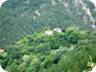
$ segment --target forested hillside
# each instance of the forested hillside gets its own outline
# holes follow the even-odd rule
[[[23,37],[38,31],[47,26],[49,26],[53,28],[58,27],[65,28],[65,29],[69,27],[70,26],[74,26],[79,27],[80,30],[83,30],[92,31],[92,26],[91,26],[93,21],[96,22],[96,10],[94,5],[88,0],[56,0],[24,0],[9,0],[5,2],[0,9],[0,47],[5,47],[7,45],[14,43],[22,38],[24,38]],[[85,13],[87,12],[87,9],[89,9],[89,13]],[[86,9],[83,8],[85,7]],[[92,15],[89,14],[91,13]]]
[[[93,3],[92,3],[88,0],[9,0],[4,3],[0,9],[0,64],[6,71],[11,72],[89,72],[95,65],[96,67],[96,8]]]
[[[4,68],[9,72],[84,72],[82,71],[86,72],[90,71],[94,66],[96,62],[96,33],[92,33],[89,31],[80,30],[79,28],[73,27],[69,27],[61,32],[53,31],[53,34],[49,35],[44,32],[48,29],[52,30],[52,28],[46,28],[37,33],[28,36],[15,43],[14,45],[10,45],[5,48],[5,52],[1,55],[0,56],[0,62],[3,68]]]

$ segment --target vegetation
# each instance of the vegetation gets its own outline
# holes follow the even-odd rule
[[[28,35],[38,31],[47,26],[49,26],[53,28],[59,27],[63,28],[62,27],[66,29],[67,28],[70,26],[74,26],[78,27],[82,30],[85,30],[92,31],[91,22],[89,17],[83,9],[83,8],[80,2],[77,2],[77,5],[74,0],[64,0],[66,1],[60,0],[54,0],[54,2],[52,2],[52,0],[22,0],[18,0],[12,1],[14,0],[9,0],[5,2],[0,9],[0,47],[4,48],[7,45],[14,43],[24,37]],[[94,17],[94,19],[96,15],[96,11],[95,13],[94,8],[95,6],[87,0],[84,0],[85,2],[91,10]],[[83,20],[85,15],[86,15],[86,21]],[[38,14],[39,13],[41,14]]]
[[[87,72],[91,70],[94,66],[96,62],[96,29],[92,29],[92,21],[95,21],[95,26],[96,24],[96,7],[88,0],[82,0],[81,2],[76,0],[27,0],[9,0],[4,3],[0,9],[0,48],[4,49],[4,53],[0,54],[0,65],[9,72]],[[46,29],[47,30],[52,30],[54,34],[50,35],[45,34]],[[61,28],[63,32],[58,32],[53,30],[55,28]],[[85,2],[86,7],[81,4]],[[83,10],[86,8],[88,10]],[[89,11],[88,13],[86,12]]]
[[[96,34],[91,33],[91,32],[81,30],[78,28],[74,27],[70,27],[66,29],[64,30],[66,31],[60,33],[55,31],[53,34],[54,35],[48,35],[44,33],[44,30],[48,28],[46,28],[43,30],[39,32],[32,35],[30,35],[24,38],[17,42],[13,45],[10,45],[5,48],[5,54],[4,52],[1,56],[0,54],[0,62],[3,67],[9,72],[81,72],[91,70],[91,66],[92,68],[95,62],[96,64]]]

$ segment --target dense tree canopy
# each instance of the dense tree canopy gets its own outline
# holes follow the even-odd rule
[[[54,31],[54,32],[52,35],[48,35],[44,33],[44,30],[42,30],[39,32],[32,35],[30,35],[24,38],[17,42],[13,45],[10,45],[5,48],[5,53],[0,55],[0,62],[1,64],[7,71],[12,72],[81,72],[91,70],[93,62],[94,63],[96,63],[96,36],[95,34],[88,31],[84,31],[79,29],[80,28],[74,27],[69,27],[71,28],[67,28],[64,32],[59,32],[61,33]],[[47,29],[46,27],[45,29]]]

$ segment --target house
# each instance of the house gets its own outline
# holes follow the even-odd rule
[[[4,50],[2,49],[0,49],[0,54],[4,53]]]
[[[1,66],[0,64],[0,72],[8,72],[4,70]]]
[[[58,32],[62,32],[62,29],[60,28],[54,28],[53,30]]]
[[[54,34],[53,33],[53,31],[51,30],[47,30],[46,29],[45,34],[50,35]]]

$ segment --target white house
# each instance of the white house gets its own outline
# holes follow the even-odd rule
[[[47,30],[46,29],[45,34],[52,35],[53,33],[53,31],[51,30]]]
[[[53,30],[58,32],[62,32],[62,29],[60,28],[54,28]]]
[[[4,70],[1,66],[0,64],[0,72],[8,72]]]

